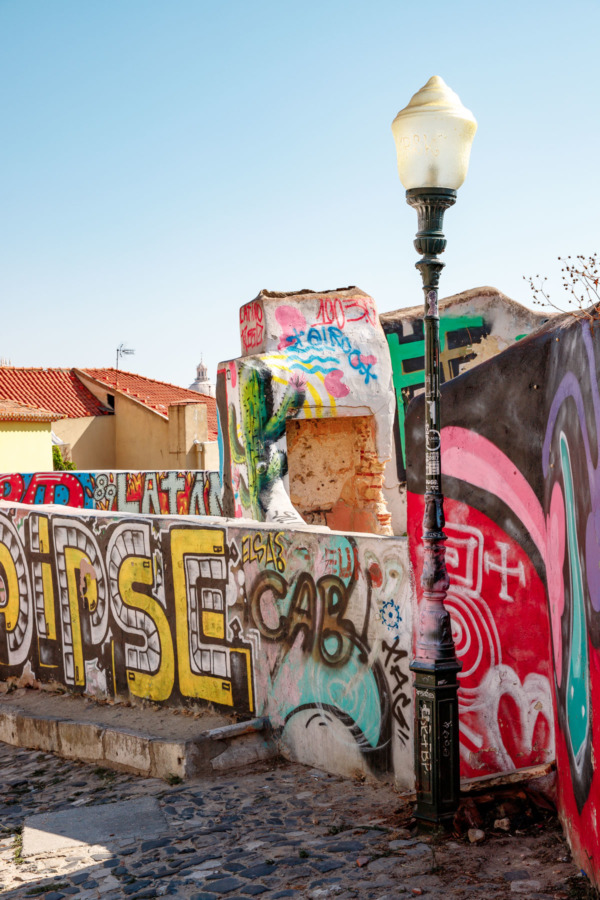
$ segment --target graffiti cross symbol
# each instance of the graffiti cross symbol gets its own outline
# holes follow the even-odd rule
[[[500,563],[493,562],[490,554],[487,550],[484,555],[484,565],[486,574],[489,574],[490,570],[499,572],[501,579],[501,589],[499,594],[499,598],[511,603],[514,602],[514,597],[508,593],[508,576],[518,577],[520,585],[525,586],[525,574],[523,562],[519,561],[518,566],[510,568],[508,565],[508,560],[509,544],[500,541],[496,541],[496,545],[500,551]]]

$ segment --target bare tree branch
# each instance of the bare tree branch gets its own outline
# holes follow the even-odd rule
[[[554,301],[546,288],[547,278],[539,275],[523,277],[528,284],[534,296],[533,304],[545,307],[551,307],[559,312],[567,312],[577,318],[593,321],[600,321],[600,277],[598,271],[598,254],[595,253],[588,257],[579,254],[573,258],[569,256],[565,258],[558,257],[559,262],[563,264],[561,270],[562,288],[567,293],[566,304],[568,308]]]

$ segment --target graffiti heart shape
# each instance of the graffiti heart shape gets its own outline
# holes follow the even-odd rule
[[[338,399],[345,397],[351,392],[347,385],[343,383],[343,372],[337,368],[328,373],[325,377],[324,381],[325,387],[329,394]]]
[[[529,673],[522,684],[517,673],[509,666],[501,664],[491,669],[482,681],[477,692],[477,699],[468,712],[477,714],[477,729],[481,734],[485,750],[492,753],[499,770],[510,770],[524,766],[546,762],[554,752],[554,736],[551,687],[547,678],[539,673]],[[533,740],[537,734],[542,738],[539,745]],[[538,722],[541,717],[544,721]]]

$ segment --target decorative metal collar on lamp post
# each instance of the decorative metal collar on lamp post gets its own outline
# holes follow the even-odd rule
[[[421,272],[425,301],[424,317],[425,347],[425,509],[423,523],[423,570],[421,580],[423,592],[414,660],[409,667],[415,674],[415,769],[417,795],[416,818],[422,825],[439,826],[452,819],[458,806],[460,785],[457,678],[461,665],[456,656],[449,613],[444,604],[449,584],[445,561],[443,496],[441,474],[441,439],[438,286],[443,263],[438,257],[447,245],[442,231],[444,211],[455,203],[457,190],[466,177],[472,141],[477,127],[476,120],[439,76],[433,76],[397,116],[392,125],[396,145],[400,178],[406,190],[406,200],[418,213],[418,231],[413,245],[422,257],[415,265]]]

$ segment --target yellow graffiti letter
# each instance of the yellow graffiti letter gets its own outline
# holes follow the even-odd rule
[[[135,583],[152,587],[154,579],[151,560],[146,557],[132,556],[124,558],[118,573],[118,589],[124,604],[131,608],[138,609],[151,619],[156,628],[160,644],[160,663],[158,669],[153,673],[127,669],[128,686],[135,696],[156,701],[163,701],[169,698],[173,690],[175,666],[171,635],[166,615],[161,605],[154,597],[136,590]]]
[[[0,543],[0,571],[3,575],[5,594],[4,601],[0,606],[0,612],[4,614],[5,620],[5,627],[7,632],[13,631],[16,627],[19,616],[19,590],[18,579],[15,564],[9,550],[4,543]]]
[[[223,557],[225,545],[224,533],[221,529],[185,528],[171,530],[171,554],[173,577],[179,683],[180,691],[183,696],[199,698],[224,705],[232,706],[233,702],[231,678],[207,674],[197,674],[192,671],[190,631],[188,619],[188,587],[186,569],[186,557],[211,556]]]

